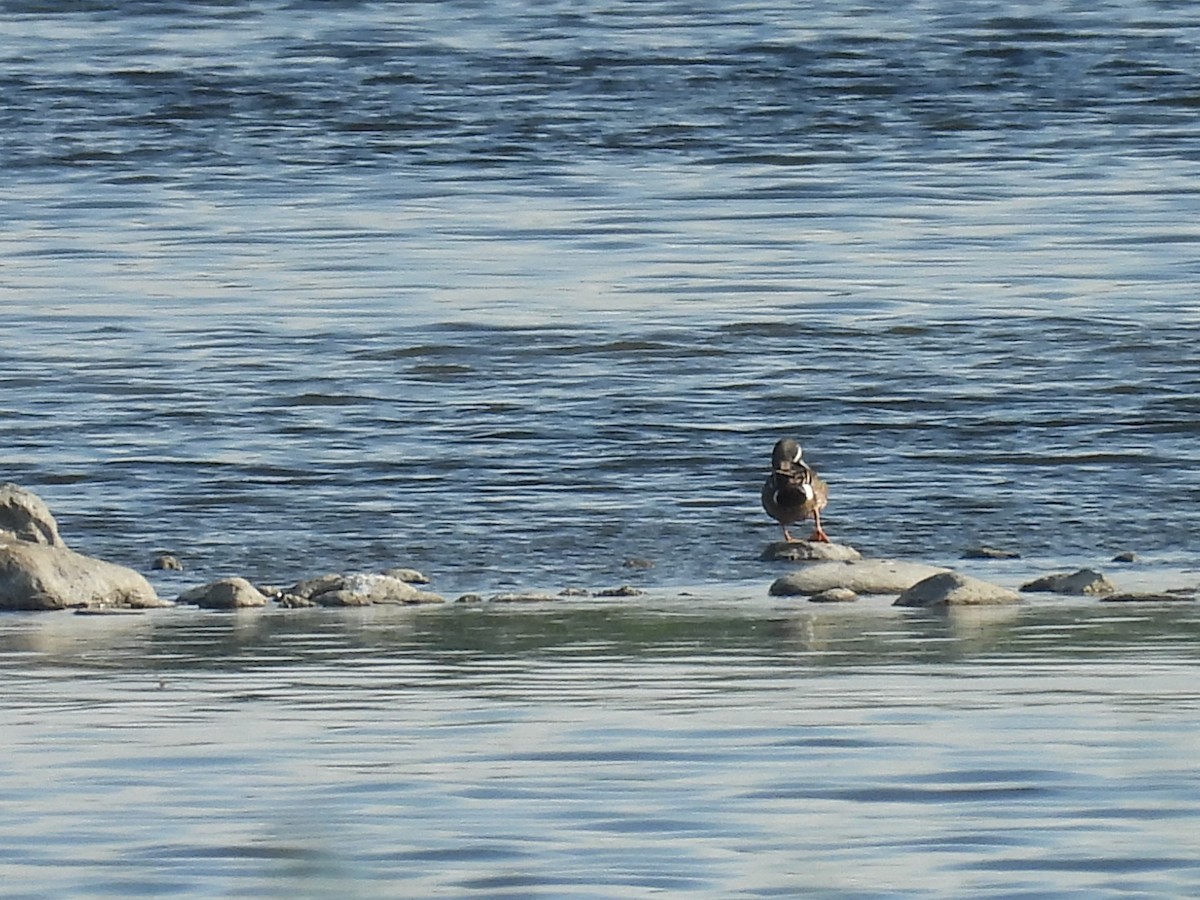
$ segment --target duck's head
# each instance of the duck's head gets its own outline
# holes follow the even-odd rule
[[[776,470],[786,470],[802,463],[802,447],[797,441],[791,438],[785,438],[780,440],[775,444],[772,455],[772,467]]]

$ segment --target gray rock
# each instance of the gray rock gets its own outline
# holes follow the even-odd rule
[[[344,576],[334,573],[330,573],[303,580],[284,590],[284,593],[303,599],[311,599],[315,595],[340,588]]]
[[[1084,568],[1072,573],[1058,573],[1044,576],[1022,585],[1019,589],[1023,592],[1048,592],[1078,595],[1108,595],[1116,592],[1115,586],[1102,574],[1094,570]]]
[[[624,568],[644,570],[648,570],[654,568],[655,564],[652,560],[645,558],[632,557],[627,559],[621,563]]]
[[[304,597],[281,591],[274,597],[281,608],[289,609],[312,608],[319,605],[309,598]]]
[[[898,594],[925,578],[949,570],[931,565],[893,560],[862,560],[817,562],[778,578],[770,587],[770,594],[776,596],[811,595],[833,588],[846,588],[860,594]]]
[[[410,568],[400,567],[386,569],[382,574],[386,576],[392,577],[411,584],[428,584],[431,580],[417,570]]]
[[[444,598],[439,595],[418,589],[411,584],[398,578],[384,574],[355,573],[347,575],[327,576],[314,580],[319,590],[312,590],[313,584],[308,584],[306,589],[311,590],[307,595],[294,588],[288,592],[304,597],[321,606],[336,607],[379,605],[409,605],[444,602]]]
[[[1136,553],[1132,551],[1124,551],[1112,557],[1112,562],[1123,563],[1133,563],[1139,560]]]
[[[821,591],[808,597],[810,602],[819,603],[836,603],[853,602],[858,599],[858,594],[854,591],[847,588],[837,587]]]
[[[1019,552],[994,548],[987,546],[980,546],[966,549],[962,554],[962,559],[1020,559]]]
[[[0,485],[0,540],[6,539],[59,547],[65,546],[58,532],[57,524],[47,505],[35,494],[15,484],[7,482]]]
[[[1014,604],[1023,602],[1020,595],[1008,589],[954,571],[946,571],[926,578],[901,593],[893,605],[904,607],[966,606]]]
[[[177,599],[178,603],[198,606],[205,609],[222,610],[263,607],[267,604],[267,598],[246,579],[238,577],[222,579],[184,591]]]
[[[19,610],[42,610],[81,607],[155,608],[172,605],[158,597],[153,588],[141,574],[132,569],[83,555],[66,547],[60,541],[56,544],[7,539],[0,539],[0,609]]]
[[[834,543],[807,541],[779,541],[768,544],[759,558],[766,561],[824,561],[833,560],[838,561],[857,560],[861,558],[859,551],[848,545]]]

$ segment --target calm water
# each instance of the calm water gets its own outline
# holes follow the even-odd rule
[[[809,4],[540,2],[0,4],[0,476],[39,492],[74,548],[140,568],[163,549],[183,558],[187,572],[155,580],[162,595],[228,573],[278,584],[322,572],[415,565],[444,593],[641,583],[652,595],[620,607],[232,618],[181,611],[120,621],[34,616],[5,618],[6,722],[20,722],[2,779],[9,890],[34,895],[380,893],[570,894],[880,892],[1195,892],[1194,776],[1183,736],[1195,710],[1192,612],[1053,605],[966,635],[919,615],[769,606],[759,548],[778,533],[756,498],[771,443],[792,432],[832,484],[827,529],[868,552],[948,563],[976,542],[1021,550],[1024,561],[979,572],[1006,582],[1135,550],[1142,563],[1111,575],[1124,586],[1196,586],[1195,536],[1200,525],[1200,130],[1200,9],[1188,2]],[[819,647],[824,628],[853,645],[844,656]],[[50,757],[60,764],[50,785],[33,773]]]
[[[5,896],[379,897],[912,896],[1065,897],[1194,896],[1200,885],[1200,777],[1195,764],[1200,617],[1195,606],[1128,610],[1084,601],[945,618],[865,601],[852,609],[770,604],[758,592],[729,590],[720,600],[661,596],[630,603],[228,616],[183,610],[102,620],[51,614],[0,619],[6,750],[0,763],[0,872]]]

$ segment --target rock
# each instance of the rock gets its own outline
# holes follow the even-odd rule
[[[583,588],[573,587],[569,587],[562,589],[559,593],[559,597],[590,597],[592,593]]]
[[[154,558],[151,564],[152,570],[160,570],[183,571],[184,568],[181,562],[174,556],[170,554],[160,554]]]
[[[759,558],[766,561],[844,561],[861,559],[861,554],[854,548],[843,544],[809,541],[779,541],[770,543],[763,551]]]
[[[1020,555],[1018,552],[994,548],[986,546],[979,546],[963,551],[961,559],[1019,559]]]
[[[481,594],[473,593],[468,593],[460,596],[453,602],[457,603],[472,604],[482,603],[484,599]]]
[[[303,599],[311,599],[315,595],[340,588],[344,576],[338,574],[330,573],[303,580],[288,588],[284,589],[284,593]]]
[[[1048,592],[1079,595],[1104,595],[1116,593],[1116,588],[1104,575],[1094,570],[1084,568],[1072,573],[1056,573],[1036,579],[1021,586],[1021,592]]]
[[[1100,602],[1125,603],[1153,603],[1176,602],[1196,602],[1195,593],[1189,590],[1171,590],[1164,592],[1130,593],[1116,593],[1100,597]]]
[[[1014,604],[1022,602],[1020,595],[1008,589],[953,571],[946,571],[926,578],[901,593],[893,605],[903,607],[967,606]]]
[[[1112,562],[1121,563],[1135,563],[1138,559],[1137,554],[1132,551],[1125,551],[1116,555],[1112,558]]]
[[[860,594],[898,594],[925,578],[948,570],[930,565],[902,561],[861,559],[862,560],[817,562],[778,578],[770,587],[770,594],[775,596],[812,595],[833,588],[846,588]]]
[[[624,560],[622,564],[624,568],[644,570],[652,569],[656,564],[650,559],[634,557]]]
[[[267,598],[246,579],[239,577],[231,577],[222,579],[184,591],[177,599],[178,603],[192,605],[211,610],[226,610],[262,607],[267,604]]]
[[[853,602],[858,599],[858,594],[854,591],[847,588],[839,587],[824,590],[810,596],[808,601],[816,603],[836,603]]]
[[[143,576],[132,569],[83,555],[66,547],[61,541],[50,543],[43,532],[44,543],[0,538],[0,609],[19,610],[43,610],[73,607],[101,607],[148,608],[171,606],[169,602],[161,600]]]
[[[281,591],[274,597],[281,608],[289,609],[312,608],[318,605],[312,599]]]
[[[427,577],[417,570],[410,568],[398,567],[385,570],[382,574],[386,576],[396,578],[407,583],[414,584],[428,584],[430,581]]]
[[[542,602],[552,602],[558,599],[554,596],[545,594],[531,593],[506,593],[492,596],[489,602],[496,603],[519,603]]]
[[[0,487],[0,541],[5,539],[59,547],[66,547],[59,535],[56,521],[47,506],[36,494],[12,483],[2,483]]]
[[[426,603],[441,603],[445,600],[439,595],[418,589],[408,582],[390,575],[379,574],[356,573],[347,575],[325,576],[302,583],[287,592],[326,607],[343,607],[377,605],[410,605]]]
[[[644,591],[629,585],[624,585],[619,587],[599,590],[594,592],[593,596],[601,598],[628,597],[642,596]]]

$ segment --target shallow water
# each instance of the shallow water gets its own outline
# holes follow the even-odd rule
[[[937,616],[870,601],[835,609],[766,601],[749,587],[715,595],[526,606],[225,615],[180,610],[102,620],[55,614],[0,619],[7,751],[4,757],[3,883],[9,896],[645,896],[650,893],[695,896],[1190,896],[1200,885],[1195,728],[1199,622],[1195,605],[1132,608],[1079,601]]]
[[[181,557],[185,573],[150,573],[162,596],[226,574],[280,585],[317,573],[414,565],[444,594],[639,584],[646,597],[545,606],[214,615],[179,609],[126,619],[23,614],[2,619],[1,892],[15,896],[591,896],[1194,895],[1195,606],[1131,608],[1074,600],[951,620],[886,608],[886,598],[827,610],[765,597],[780,568],[756,560],[776,531],[757,499],[772,442],[793,433],[832,487],[827,530],[867,552],[955,565],[1009,586],[1049,570],[1099,566],[1124,590],[1196,587],[1195,535],[1200,524],[1197,85],[1198,7],[1173,0],[1021,5],[958,0],[882,4],[638,3],[48,3],[0,1],[0,475],[43,496],[72,548],[140,568],[161,550]],[[959,562],[974,543],[1021,551],[1018,562]]]

